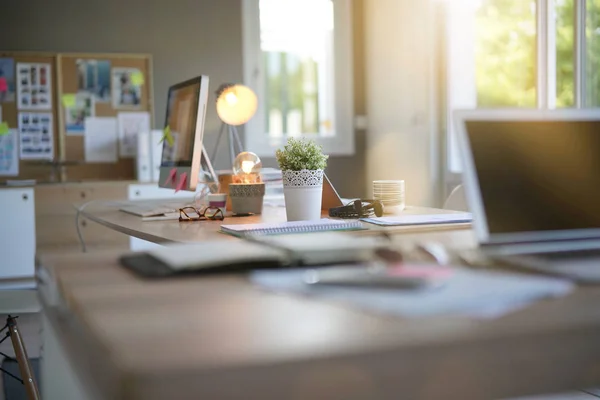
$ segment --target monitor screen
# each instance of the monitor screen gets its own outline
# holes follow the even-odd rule
[[[466,120],[465,127],[471,149],[472,156],[490,234],[543,231],[552,231],[600,228],[600,121],[582,120],[562,121],[496,121]]]
[[[167,140],[163,141],[162,166],[191,166],[194,148],[194,144],[198,111],[198,106],[201,81],[197,79],[183,85],[178,85],[170,88],[168,95],[167,113],[165,127],[169,127],[172,139],[172,144]]]

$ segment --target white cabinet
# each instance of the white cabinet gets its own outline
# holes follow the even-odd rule
[[[5,286],[5,282],[10,281],[12,285],[21,286],[30,286],[34,275],[34,264],[36,243],[35,226],[35,201],[33,188],[1,188],[0,193],[0,285]]]

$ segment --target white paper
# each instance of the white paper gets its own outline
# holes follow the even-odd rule
[[[137,180],[140,182],[150,182],[152,174],[151,165],[151,141],[150,132],[145,132],[141,131],[143,132],[138,132],[137,145]]]
[[[310,295],[322,300],[346,303],[360,309],[406,317],[430,317],[435,315],[460,316],[479,318],[495,318],[542,299],[565,296],[575,288],[574,284],[566,280],[550,277],[456,268],[448,279],[443,279],[441,287],[418,290],[405,290],[401,289],[385,290],[378,288],[357,288],[338,286],[327,287],[305,284],[306,270],[268,271],[252,272],[250,280],[256,284],[270,290],[283,293]],[[409,265],[404,267],[417,268]]]
[[[0,135],[0,176],[19,176],[18,142],[17,139],[18,133],[17,129],[10,129],[8,134]]]
[[[398,226],[421,225],[437,224],[456,223],[468,223],[472,221],[472,215],[469,213],[452,213],[448,214],[433,214],[413,215],[409,214],[375,218],[363,218],[362,221],[384,226]]]
[[[37,110],[52,110],[52,90],[51,83],[52,77],[51,64],[47,63],[17,63],[17,85],[18,109]]]
[[[108,163],[112,163],[117,162],[117,144],[118,140],[117,127],[117,122],[116,118],[110,117],[90,117],[85,119],[85,134],[84,138],[85,158],[85,162]]]
[[[34,113],[20,112],[18,118],[19,131],[20,155],[20,159],[43,159],[52,160],[54,157],[54,141],[52,113]]]
[[[111,90],[112,94],[112,102],[113,108],[120,109],[137,109],[141,107],[141,87],[139,86],[133,85],[131,77],[135,74],[139,74],[141,71],[135,68],[112,68],[111,71],[112,76],[111,80],[112,84]]]
[[[150,114],[147,112],[119,112],[118,117],[119,147],[119,157],[124,158],[135,157],[137,149],[137,137],[139,132],[150,132]]]
[[[86,118],[95,116],[95,99],[94,94],[86,92],[81,92],[76,95],[75,105],[71,107],[65,107],[65,130],[67,136],[83,136],[85,132],[85,120]]]
[[[161,142],[163,134],[163,130],[151,130],[151,156],[152,178],[152,182],[158,182],[160,178],[160,169],[162,158],[163,143]]]

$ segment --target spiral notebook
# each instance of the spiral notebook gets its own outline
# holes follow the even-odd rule
[[[258,235],[274,235],[300,233],[325,232],[330,231],[339,231],[362,230],[366,229],[361,222],[356,220],[350,221],[345,221],[329,219],[323,219],[316,221],[298,221],[278,223],[243,224],[233,225],[221,225],[221,231],[235,236]]]

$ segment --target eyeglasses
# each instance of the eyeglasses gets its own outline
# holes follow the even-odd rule
[[[215,220],[224,220],[225,217],[221,209],[216,207],[207,207],[203,209],[199,210],[194,207],[188,206],[189,207],[180,208],[179,211],[180,212],[179,221],[192,221]]]

